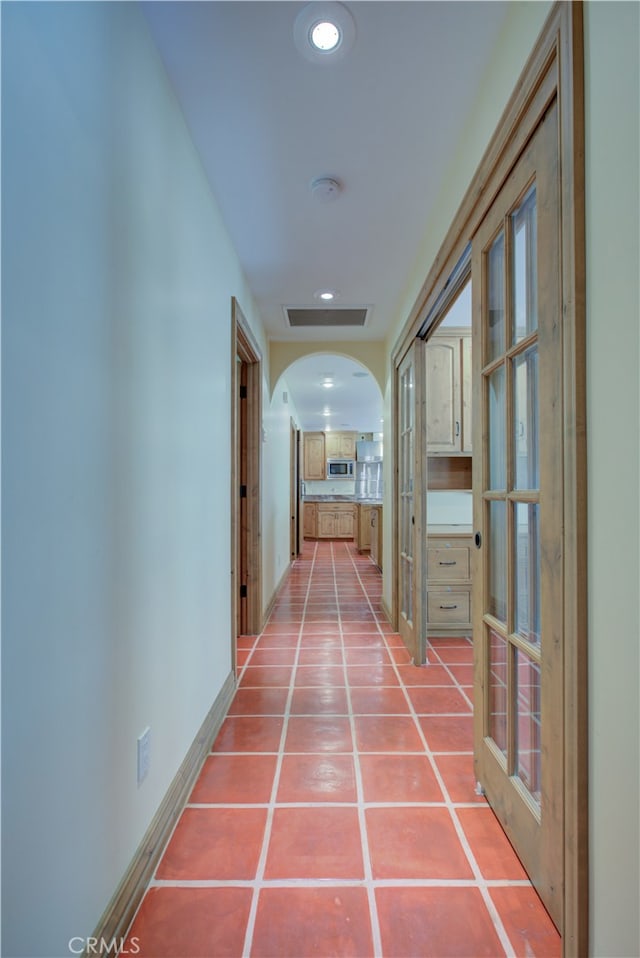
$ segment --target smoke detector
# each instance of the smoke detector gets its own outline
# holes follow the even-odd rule
[[[342,184],[334,177],[325,176],[314,179],[310,185],[311,193],[321,202],[329,202],[337,198],[342,190]]]

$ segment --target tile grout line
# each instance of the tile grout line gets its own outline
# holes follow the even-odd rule
[[[365,811],[364,790],[356,732],[355,721],[352,705],[351,690],[348,674],[340,605],[334,561],[333,566],[334,586],[338,611],[343,664],[343,672],[349,720],[352,738],[354,771],[356,788],[356,805],[359,822],[364,875],[364,885],[367,895],[370,925],[374,956],[382,956],[382,947],[380,927],[376,901]]]
[[[489,892],[484,876],[481,876],[482,880],[478,887],[503,947],[506,955],[514,954],[514,948],[506,931],[503,921]],[[466,853],[468,843],[457,812],[457,808],[452,803],[450,813],[459,836],[464,836],[464,846]],[[447,667],[447,669],[459,691],[464,694],[462,688],[455,675]],[[437,656],[441,664],[446,666],[438,652],[434,648],[434,652]],[[486,807],[480,803],[478,807]],[[490,808],[487,802],[486,806]]]
[[[395,672],[405,696],[416,729],[424,746],[425,751],[442,792],[457,835],[475,878],[476,884],[480,892],[501,944],[507,956],[514,953],[513,946],[506,932],[504,925],[489,893],[483,876],[471,848],[441,774],[437,766],[423,729],[419,721],[414,707],[393,656],[390,655]],[[356,575],[362,586],[362,583],[357,567],[352,556],[352,561]],[[379,629],[388,652],[390,649],[385,634]],[[455,683],[460,691],[460,686],[452,674]]]
[[[264,875],[274,816],[287,735],[298,662],[299,658],[307,605],[317,554],[317,543],[309,572],[304,604],[299,628],[294,660],[289,683],[289,690],[284,710],[283,724],[277,756],[272,789],[266,817],[264,837],[256,871],[255,883],[247,923],[243,948],[243,958],[249,958],[252,948],[259,897],[264,884]]]

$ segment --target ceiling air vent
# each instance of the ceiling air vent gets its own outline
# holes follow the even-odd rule
[[[368,307],[333,307],[319,306],[317,307],[285,307],[284,311],[287,325],[292,328],[364,327],[368,316]]]

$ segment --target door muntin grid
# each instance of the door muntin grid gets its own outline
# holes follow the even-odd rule
[[[400,374],[400,483],[400,613],[410,623],[413,619],[413,517],[414,475],[415,409],[414,366],[410,361]]]
[[[541,714],[539,693],[542,646],[540,607],[540,493],[537,282],[537,199],[535,182],[530,184],[513,210],[509,212],[483,254],[484,280],[482,398],[487,426],[486,453],[483,462],[483,507],[487,557],[483,606],[487,687],[484,714],[485,734],[508,776],[516,778],[539,810],[541,800],[540,777]]]

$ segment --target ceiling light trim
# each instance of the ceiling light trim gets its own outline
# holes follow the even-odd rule
[[[294,41],[297,49],[306,59],[314,63],[333,63],[347,55],[354,44],[356,32],[354,19],[350,12],[343,4],[330,0],[308,3],[298,14],[294,22]],[[323,49],[315,45],[312,38],[313,31],[324,22],[331,23],[336,29],[339,35],[337,43],[328,49]]]

